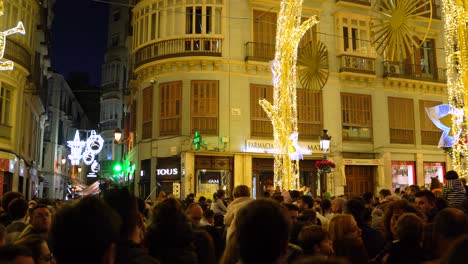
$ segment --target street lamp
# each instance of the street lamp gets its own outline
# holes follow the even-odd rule
[[[114,138],[117,143],[119,143],[122,137],[122,132],[118,127],[116,130],[115,128],[114,134]]]
[[[327,158],[327,152],[330,148],[330,146],[331,136],[328,135],[326,129],[323,129],[323,133],[320,137],[319,135],[320,145],[320,147],[323,153],[323,159],[326,160]]]

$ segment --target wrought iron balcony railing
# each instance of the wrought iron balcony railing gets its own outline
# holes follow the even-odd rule
[[[370,0],[336,0],[336,3],[342,2],[346,2],[354,4],[364,5],[367,6],[371,6],[371,4]]]
[[[351,72],[369,74],[375,75],[375,59],[355,56],[346,55],[342,55],[344,56],[341,56],[340,67],[340,72]]]
[[[4,54],[4,58],[12,61],[19,64],[20,65],[25,68],[30,72],[31,72],[31,66],[32,58],[30,53],[23,47],[19,44],[14,41],[7,38],[6,41],[5,51]]]
[[[135,65],[136,68],[146,63],[167,58],[187,56],[211,56],[222,57],[222,43],[223,39],[218,37],[186,37],[184,38],[180,38],[160,41],[155,43],[150,44],[138,50],[134,53]]]
[[[383,77],[389,77],[409,79],[443,83],[447,82],[446,68],[434,68],[424,64],[419,65],[417,64],[409,64],[398,62],[388,61],[383,62],[384,72]]]
[[[262,61],[267,62],[273,60],[275,55],[275,44],[258,43],[254,42],[247,42],[245,45],[246,50],[246,54],[245,61],[251,60],[258,61]]]

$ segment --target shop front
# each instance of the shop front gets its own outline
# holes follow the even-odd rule
[[[181,163],[180,158],[176,158],[158,158],[156,172],[156,181],[157,189],[156,198],[161,191],[167,194],[165,195],[172,194],[177,197],[181,196],[179,191],[181,179]]]
[[[13,189],[13,178],[14,166],[10,166],[13,164],[11,160],[2,158],[0,158],[0,197],[7,192],[12,191]]]
[[[274,158],[252,158],[252,181],[253,193],[254,197],[265,197],[267,192],[271,195],[274,191]],[[299,186],[303,189],[305,187],[309,187],[311,193],[315,196],[320,194],[320,190],[324,190],[325,186],[324,181],[320,181],[317,174],[317,170],[314,165],[317,160],[300,160],[299,163],[300,172],[299,173]]]
[[[195,158],[195,193],[197,197],[203,196],[209,199],[213,199],[213,194],[220,189],[225,190],[228,196],[232,194],[232,190],[234,186],[234,179],[233,177],[234,173],[233,169],[234,165],[234,161],[233,157],[221,156],[205,156],[197,155]]]

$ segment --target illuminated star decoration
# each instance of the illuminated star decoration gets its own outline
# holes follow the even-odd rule
[[[458,132],[458,135],[454,136],[452,128],[452,116],[457,114],[457,109],[449,104],[444,104],[431,107],[426,107],[425,110],[427,114],[434,124],[437,127],[443,131],[442,135],[439,141],[438,146],[439,148],[452,147],[454,142],[456,142],[455,138],[458,138],[461,131]]]
[[[71,154],[69,155],[68,156],[72,165],[79,165],[82,155],[82,150],[84,147],[86,143],[84,141],[80,141],[79,133],[80,132],[76,131],[75,136],[73,141],[67,141],[67,145],[69,146],[71,150],[70,149]]]
[[[20,20],[15,28],[9,29],[5,31],[0,31],[0,70],[6,71],[7,70],[13,70],[14,62],[9,60],[7,60],[3,61],[4,51],[5,53],[6,41],[6,37],[13,34],[19,33],[24,35],[25,34],[25,30],[23,25],[21,21]],[[4,9],[3,1],[0,1],[0,16],[3,15]]]
[[[289,138],[290,142],[289,143],[289,157],[293,160],[297,161],[298,160],[302,160],[303,158],[303,154],[311,154],[311,151],[309,151],[303,148],[298,144],[298,140],[299,134],[298,132],[293,132]]]

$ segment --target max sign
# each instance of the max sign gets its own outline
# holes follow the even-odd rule
[[[178,170],[177,168],[173,168],[171,169],[157,169],[156,171],[158,176],[159,175],[176,175],[178,174]]]

